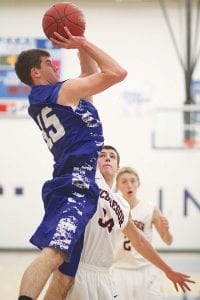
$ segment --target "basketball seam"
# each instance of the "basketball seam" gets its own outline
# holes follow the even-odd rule
[[[73,22],[67,18],[69,17],[67,16],[71,16],[77,14],[77,12],[73,12],[68,14],[66,12],[67,6],[64,7],[64,14],[65,15],[61,16],[58,10],[54,4],[54,8],[57,12],[58,16],[59,16],[61,21],[64,27],[65,25],[62,21],[63,17],[66,17],[69,23],[70,22],[72,24],[73,24],[79,27],[80,28],[84,28],[77,23]],[[79,12],[80,14],[82,13],[80,12]],[[74,7],[77,9],[75,6]]]
[[[57,16],[53,16],[48,14],[48,12],[47,11],[44,17],[45,17],[49,18],[49,22],[48,26],[45,27],[45,30],[48,32],[52,26],[55,26],[55,31],[59,32],[59,26],[62,24],[64,28],[66,26],[64,20],[65,20],[70,24],[84,31],[85,29],[85,21],[84,16],[81,10],[79,10],[76,6],[72,5],[76,11],[69,13],[66,12],[66,9],[67,11],[69,5],[66,5],[64,6],[62,11],[60,12],[56,6],[57,5],[53,5],[53,8],[57,14]],[[82,26],[78,23],[72,20],[68,19],[74,15],[78,15],[78,17],[83,18],[83,24]],[[61,14],[62,12],[63,14],[63,15]]]
[[[52,25],[56,24],[57,30],[55,31],[58,31],[58,23],[55,17],[54,17],[50,15],[46,15],[48,14],[44,15],[52,19],[53,22],[46,27],[45,26],[45,30],[48,30]]]
[[[54,24],[58,25],[58,23],[59,25],[59,23],[56,18],[50,15],[46,14],[45,16],[51,18],[53,22],[44,29],[47,29],[53,25]],[[85,29],[77,23],[73,22],[67,18],[68,22],[77,26],[82,29]],[[59,19],[63,25],[64,27],[65,25],[62,21],[62,20],[64,16],[58,16],[61,18]],[[70,14],[70,16],[74,14],[75,14],[77,13],[74,13]],[[58,28],[58,27],[57,25],[57,30]]]

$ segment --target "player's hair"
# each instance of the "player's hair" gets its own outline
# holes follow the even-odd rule
[[[117,183],[121,175],[126,174],[124,173],[132,174],[136,177],[139,185],[140,185],[140,179],[138,174],[136,170],[131,167],[123,167],[119,169],[116,176],[116,181]]]
[[[30,49],[28,50],[22,51],[18,56],[15,65],[15,71],[19,79],[24,83],[30,86],[34,85],[33,84],[33,81],[31,75],[31,70],[33,67],[38,68],[40,68],[41,61],[41,57],[48,57],[50,56],[49,52],[46,51],[42,49]]]
[[[102,149],[105,149],[110,150],[110,149],[114,151],[117,155],[117,162],[119,168],[120,160],[120,156],[118,152],[115,147],[114,147],[110,145],[104,145]]]

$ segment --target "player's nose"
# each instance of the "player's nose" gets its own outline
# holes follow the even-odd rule
[[[57,67],[54,63],[52,66],[54,71],[57,72],[58,70],[58,65]]]

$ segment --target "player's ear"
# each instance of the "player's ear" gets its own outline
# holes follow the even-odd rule
[[[38,68],[32,67],[31,70],[30,74],[32,78],[38,78],[40,75],[40,70]]]

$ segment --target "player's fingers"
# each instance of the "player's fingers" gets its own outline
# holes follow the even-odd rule
[[[65,25],[64,29],[66,32],[69,38],[72,38],[73,37],[71,33]]]
[[[179,284],[181,288],[184,293],[187,291],[185,290],[191,291],[190,287],[185,283],[181,284]]]
[[[66,47],[68,47],[66,43],[67,42],[60,41],[56,39],[52,38],[50,38],[51,41],[53,45],[57,46],[59,48],[64,48],[69,49]]]
[[[60,41],[51,37],[50,39],[53,44],[59,47],[62,47],[63,43],[63,42]]]
[[[180,286],[182,290],[184,294],[186,291],[184,287],[185,286],[180,285]]]
[[[184,282],[193,283],[197,283],[195,281],[190,279],[191,277],[191,276],[181,273],[182,276],[184,280]]]
[[[54,34],[59,40],[60,41],[66,42],[67,38],[65,37],[64,37],[57,32],[54,32]]]
[[[174,283],[174,286],[177,292],[179,291],[178,288],[178,284],[176,283]]]
[[[186,279],[184,280],[190,283],[194,283],[195,285],[196,282],[192,280],[188,279]]]

